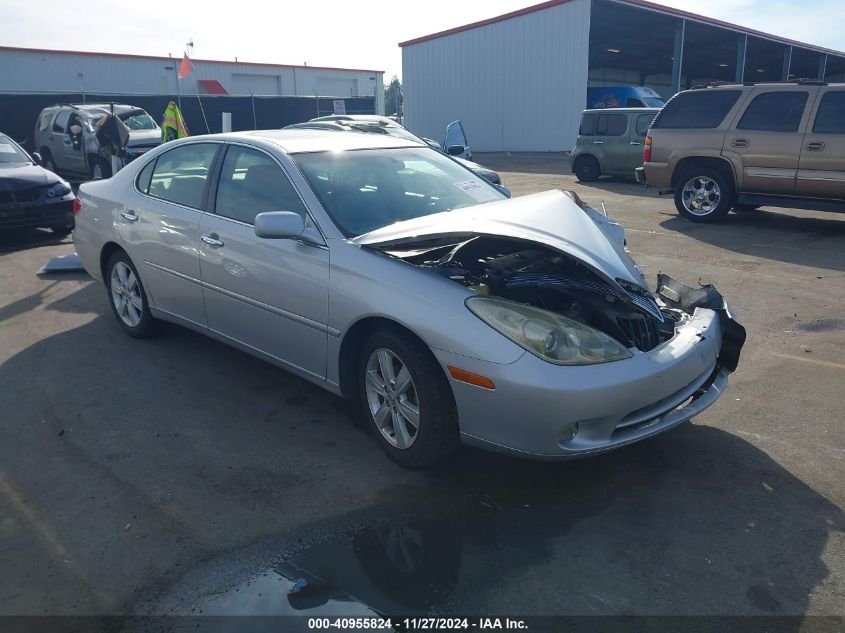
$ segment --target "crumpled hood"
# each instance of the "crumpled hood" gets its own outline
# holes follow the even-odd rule
[[[618,240],[613,238],[563,191],[555,190],[430,215],[393,224],[354,238],[352,242],[365,246],[389,247],[444,237],[468,238],[474,236],[488,236],[505,237],[540,243],[562,252],[583,262],[615,285],[622,280],[648,290],[648,286],[641,272]]]
[[[0,191],[13,192],[29,189],[34,187],[50,185],[60,181],[59,176],[39,166],[30,164],[20,163],[10,163],[4,164],[0,163]]]

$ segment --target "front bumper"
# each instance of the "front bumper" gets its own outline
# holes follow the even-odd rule
[[[70,194],[60,199],[51,199],[44,197],[38,200],[29,202],[0,205],[0,229],[33,228],[60,227],[71,227],[75,224],[72,210],[74,195]]]
[[[729,374],[744,341],[744,331],[729,314],[727,303],[716,310],[699,306],[689,306],[689,317],[677,326],[674,338],[646,353],[638,353],[631,359],[589,366],[567,367],[550,364],[527,352],[512,364],[502,365],[468,358],[440,350],[433,350],[441,363],[461,368],[491,378],[496,390],[489,390],[452,380],[463,442],[491,450],[540,459],[562,459],[605,452],[671,429],[699,414],[716,401],[726,388]],[[738,343],[734,326],[743,332]]]

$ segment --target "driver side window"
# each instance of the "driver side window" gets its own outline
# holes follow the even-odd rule
[[[217,191],[215,214],[249,224],[254,224],[255,217],[260,213],[274,211],[286,211],[298,213],[305,218],[306,212],[304,205],[287,176],[275,161],[268,155],[253,149],[233,145],[229,147],[224,160]]]

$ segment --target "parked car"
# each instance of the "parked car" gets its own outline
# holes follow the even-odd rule
[[[398,123],[386,117],[370,115],[336,115],[316,118],[306,122],[288,125],[285,129],[319,129],[341,131],[348,131],[383,134],[425,143],[443,153],[448,153],[447,148],[441,145],[436,141],[419,137],[415,135]],[[498,173],[463,157],[459,147],[468,152],[466,145],[453,145],[451,157],[466,167],[489,182],[501,188],[509,198],[512,192],[504,186]],[[453,122],[450,126],[460,125],[460,122]],[[447,139],[450,132],[447,127]],[[464,130],[461,125],[460,131]]]
[[[611,87],[588,87],[587,92],[587,109],[594,109],[646,107],[653,107],[660,109],[666,103],[661,95],[654,90],[644,86],[615,86]]]
[[[58,235],[67,235],[73,230],[73,216],[72,209],[75,198],[70,185],[54,173],[38,165],[38,155],[31,156],[19,145],[7,135],[0,133],[0,229],[23,228],[48,228]]]
[[[681,92],[670,100],[654,121],[644,147],[644,166],[636,172],[638,180],[674,194],[676,208],[682,217],[695,222],[716,222],[732,209],[751,210],[763,205],[822,210],[845,211],[845,85],[803,80],[787,83],[713,85]]]
[[[130,162],[161,143],[161,129],[146,111],[135,106],[123,104],[64,104],[51,106],[42,110],[37,121],[34,137],[34,146],[43,158],[44,166],[54,172],[92,179],[111,177],[111,163],[108,155],[100,149],[96,136],[96,124],[106,115],[110,113],[113,105],[114,112],[129,128],[130,134],[126,149],[125,161]]]
[[[677,426],[711,405],[725,389],[730,371],[735,370],[745,333],[713,286],[691,289],[664,275],[658,279],[659,296],[650,293],[643,275],[625,251],[618,225],[560,190],[508,200],[497,188],[429,146],[389,136],[294,129],[203,136],[167,143],[108,179],[82,184],[74,240],[81,262],[92,276],[105,281],[107,299],[120,326],[132,337],[152,336],[160,319],[182,324],[276,364],[336,394],[358,399],[385,452],[409,468],[429,465],[451,453],[461,442],[525,457],[555,459],[592,454],[619,447]]]
[[[659,108],[612,108],[614,109],[585,110],[582,115],[581,123],[575,147],[570,154],[570,169],[580,181],[589,182],[594,181],[602,175],[611,175],[632,178],[636,167],[642,166],[642,148],[650,125],[659,111]]]

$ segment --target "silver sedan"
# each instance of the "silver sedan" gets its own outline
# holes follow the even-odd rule
[[[712,404],[726,387],[728,373],[735,370],[745,334],[720,294],[711,285],[694,289],[661,275],[654,295],[625,249],[622,229],[569,193],[553,191],[511,199],[461,165],[429,147],[393,137],[303,130],[289,130],[213,135],[166,143],[107,180],[82,184],[76,209],[75,245],[86,270],[105,283],[108,300],[120,326],[132,337],[151,336],[162,321],[171,321],[199,331],[276,364],[343,397],[358,399],[387,455],[405,466],[422,467],[444,458],[462,443],[533,458],[554,459],[597,453],[637,441],[679,425]]]

